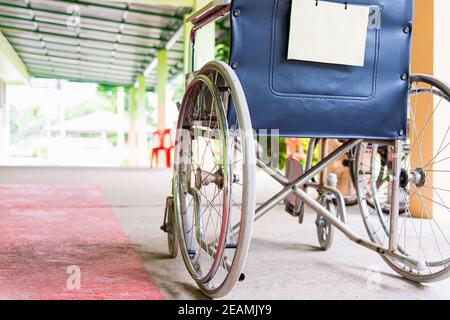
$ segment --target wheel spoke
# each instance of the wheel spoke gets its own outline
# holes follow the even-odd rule
[[[450,105],[447,91],[435,88],[432,80],[413,82],[410,92],[409,116],[410,124],[409,138],[403,146],[401,185],[399,212],[389,214],[399,214],[398,233],[396,241],[399,252],[419,261],[424,260],[426,268],[422,273],[398,261],[386,258],[389,265],[402,275],[413,280],[433,279],[446,273],[450,265],[450,238],[448,233],[450,226],[450,204],[446,204],[450,196],[450,188],[447,184],[446,174],[450,172],[450,155],[448,151],[450,144],[450,125],[441,126],[441,122],[431,125],[434,118],[443,119],[444,113]],[[392,147],[366,143],[359,150],[356,172],[358,195],[361,202],[362,216],[372,241],[384,246],[389,235],[390,223],[390,215],[386,213],[391,209],[391,183],[387,182],[392,170],[391,157]],[[431,148],[433,154],[428,154],[428,148],[424,148],[429,133],[440,138],[437,148]],[[414,121],[420,115],[424,118],[424,122]]]
[[[239,108],[246,104],[231,99],[244,97],[240,87],[236,85],[235,74],[229,69],[224,77],[220,70],[225,66],[218,65],[210,70],[197,74],[188,87],[183,99],[183,107],[178,123],[191,130],[188,139],[191,143],[183,143],[181,151],[174,154],[177,158],[183,156],[188,160],[183,166],[176,161],[175,169],[177,181],[174,198],[180,202],[185,201],[187,206],[184,212],[185,219],[178,219],[182,213],[176,205],[178,229],[181,234],[180,248],[189,271],[203,292],[215,296],[222,296],[232,287],[230,281],[236,281],[248,250],[250,235],[243,229],[238,232],[233,232],[230,227],[232,218],[240,224],[242,217],[252,217],[254,204],[253,187],[241,181],[240,177],[254,181],[254,168],[246,163],[250,156],[239,151],[233,140],[240,139],[229,132],[229,128],[240,129],[239,123],[243,114],[246,125],[251,123],[247,112],[236,112],[237,116],[235,123],[231,126],[227,123],[227,107]],[[245,150],[254,150],[253,141],[245,141]],[[246,229],[252,223],[246,218]],[[181,168],[185,168],[185,176],[181,176]],[[252,130],[251,126],[241,129]],[[191,192],[186,194],[182,191],[187,190]],[[233,266],[237,262],[240,268]],[[239,245],[239,251],[234,247]],[[243,203],[244,198],[247,203]]]

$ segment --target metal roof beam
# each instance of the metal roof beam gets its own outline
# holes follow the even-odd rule
[[[90,83],[94,83],[110,85],[117,86],[128,86],[129,84],[128,82],[116,81],[112,80],[96,79],[87,79],[77,78],[76,76],[70,75],[61,75],[57,75],[61,78],[60,79],[71,81],[73,82]],[[39,73],[41,74],[35,74],[34,77],[36,78],[55,79],[55,74]]]
[[[8,37],[14,45],[21,45],[13,40],[19,40],[26,41],[39,44],[38,46],[34,46],[30,45],[30,47],[35,47],[33,48],[41,47],[41,40],[33,38],[26,37],[14,34],[8,33]],[[146,53],[135,52],[131,53],[127,51],[116,50],[117,53],[134,56],[139,56],[147,59],[149,55]],[[83,43],[81,45],[83,49],[96,50],[110,53],[112,50],[93,46],[89,46]],[[78,45],[69,44],[62,42],[52,41],[47,39],[44,41],[48,44],[70,47],[75,47]]]
[[[36,8],[31,5],[30,8],[15,4],[16,3],[8,3],[0,2],[0,7],[7,8],[13,8],[23,10],[26,14],[30,10],[36,13],[45,14],[52,14],[64,17],[65,19],[71,16],[65,12],[61,11],[46,9],[42,9]],[[83,13],[81,17],[85,19],[89,19],[106,22],[120,24],[121,22],[116,20],[110,19],[106,17],[94,16],[87,15]],[[161,27],[153,25],[144,24],[138,23],[126,23],[130,26],[151,29],[161,29]],[[162,30],[173,31],[173,28],[162,27]],[[147,12],[144,14],[149,16],[154,15],[152,12]],[[80,2],[75,2],[76,5],[80,5]],[[125,9],[120,9],[120,11],[125,11]]]
[[[40,78],[42,77],[56,79],[54,78],[60,79],[64,79],[72,81],[78,81],[82,80],[83,82],[98,83],[111,83],[118,84],[126,86],[129,86],[130,80],[128,79],[120,79],[112,77],[104,77],[104,78],[89,76],[91,75],[84,75],[69,73],[61,72],[63,73],[56,73],[56,77],[53,72],[42,71],[42,72],[36,74],[35,78]]]
[[[75,5],[81,5],[89,7],[98,8],[108,9],[113,10],[124,10],[115,6],[104,3],[98,3],[88,2],[80,0],[59,0],[60,2],[71,3]],[[154,12],[150,12],[146,10],[142,10],[134,8],[130,8],[129,12],[139,14],[149,15],[158,17],[162,18],[178,20],[183,20],[183,16]],[[192,3],[193,0],[157,0],[152,3],[152,0],[148,1],[142,0],[144,1],[138,1],[140,0],[134,1],[132,0],[128,2],[130,3],[153,4],[157,4],[158,1],[160,5],[171,6],[175,5],[177,2],[182,3],[186,2],[187,3]],[[124,2],[124,0],[111,0],[111,2]],[[192,5],[183,5],[180,7],[192,7]]]
[[[59,69],[74,70],[72,71],[84,70],[88,72],[92,72],[98,74],[102,74],[106,73],[113,74],[124,77],[131,78],[134,76],[135,72],[127,72],[123,70],[120,70],[112,68],[108,68],[107,65],[93,65],[83,64],[79,65],[71,64],[67,64],[55,62],[45,61],[30,59],[25,59],[28,65],[34,68],[38,67],[43,68]],[[33,74],[33,73],[30,69],[30,73]]]
[[[20,54],[23,53],[39,54],[36,52],[46,50],[41,46],[33,46],[21,44],[14,44],[14,46]],[[130,62],[142,64],[147,63],[149,59],[142,59],[138,60],[136,59],[132,59],[128,57],[121,57],[123,56],[117,57],[117,54],[115,58],[123,62]],[[72,54],[77,51],[77,46],[71,46],[72,50],[66,50],[51,48],[51,53],[68,54]],[[101,59],[105,59],[109,58],[109,56],[96,53],[84,53],[82,54],[88,57],[92,57]],[[179,60],[179,59],[171,57],[169,60]],[[122,52],[118,55],[123,54]],[[80,50],[83,51],[83,48]],[[110,52],[109,50],[106,52]],[[144,56],[147,57],[149,56]]]
[[[161,39],[160,37],[132,34],[133,33],[122,32],[122,36],[123,35],[127,37],[145,40],[149,40],[160,41]],[[52,26],[59,27],[66,27],[68,23],[64,21],[58,22],[51,22],[40,19],[36,19],[36,22],[43,26],[52,27]],[[3,19],[9,20],[27,22],[31,23],[30,19],[22,18],[4,14],[0,14],[0,18],[5,18]],[[86,27],[86,24],[81,24],[80,29],[82,30],[91,31],[97,33],[104,33],[110,35],[114,33],[103,30],[92,28]],[[118,26],[122,23],[117,23]],[[129,23],[124,23],[127,24]],[[29,29],[32,30],[34,29]]]
[[[129,0],[130,3],[144,4],[151,5],[162,5],[166,6],[185,7],[194,7],[194,0],[169,0],[171,1],[165,0]],[[122,0],[112,0],[113,2],[117,2]]]
[[[8,83],[28,83],[29,79],[29,75],[27,69],[25,65],[17,53],[8,41],[0,31],[0,79],[4,80]]]
[[[131,81],[133,77],[129,74],[125,74],[109,72],[106,72],[106,70],[102,70],[102,71],[94,69],[90,70],[84,67],[78,68],[74,68],[62,66],[44,65],[37,65],[31,64],[30,70],[33,74],[40,71],[44,71],[52,73],[60,73],[62,72],[75,74],[79,75],[81,74],[90,75],[91,77],[98,78],[111,77],[124,80]]]
[[[115,45],[116,43],[115,41],[111,41],[95,38],[79,37],[56,33],[50,32],[36,31],[24,28],[17,27],[5,26],[0,24],[0,30],[7,34],[14,33],[12,34],[17,34],[17,32],[23,32],[32,34],[38,38],[40,34],[43,35],[65,39],[82,40],[108,44]],[[159,48],[156,46],[151,46],[139,45],[128,43],[119,42],[120,47],[121,46],[148,50],[155,49]]]
[[[98,72],[97,74],[88,72],[79,72],[70,70],[60,69],[56,69],[36,68],[37,69],[33,69],[34,73],[35,74],[39,74],[46,73],[44,74],[66,75],[70,75],[76,77],[87,79],[92,79],[92,81],[94,81],[100,79],[113,79],[118,82],[123,82],[128,84],[133,80],[129,77],[124,77],[111,74],[107,74],[100,76],[99,76]]]
[[[76,66],[57,65],[48,63],[44,64],[36,62],[30,62],[29,67],[30,72],[33,76],[38,70],[47,70],[48,72],[52,72],[65,71],[74,73],[78,74],[79,73],[90,74],[91,76],[106,75],[113,77],[127,79],[131,82],[133,78],[132,74],[128,73],[123,73],[113,70],[101,69],[91,68],[87,66],[82,66],[74,67]]]
[[[23,53],[21,54],[24,59],[29,58],[33,58],[37,60],[48,61],[46,60],[52,59],[55,61],[66,61],[69,63],[74,62],[71,64],[78,64],[81,62],[95,64],[105,64],[109,63],[108,59],[98,59],[96,60],[83,58],[79,59],[53,55],[49,54],[45,55],[41,55],[33,53]],[[142,67],[140,63],[131,64],[127,64],[115,63],[114,65],[118,67],[128,68],[126,69],[140,70]]]

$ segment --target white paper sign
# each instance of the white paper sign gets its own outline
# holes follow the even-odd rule
[[[351,5],[346,6],[342,3],[334,3],[325,1],[305,0],[293,0],[292,5],[291,21],[289,41],[288,59],[325,63],[358,66],[363,67],[364,63],[368,24],[369,10],[369,6]]]

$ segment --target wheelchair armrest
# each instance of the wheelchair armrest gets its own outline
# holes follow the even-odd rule
[[[231,5],[231,0],[214,0],[204,7],[195,13],[186,20],[187,23],[192,23],[195,27],[200,28],[205,25],[216,20],[221,17],[229,13]]]

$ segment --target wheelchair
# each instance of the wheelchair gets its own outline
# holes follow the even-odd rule
[[[335,230],[342,232],[349,240],[378,254],[398,274],[409,280],[422,283],[446,279],[450,270],[450,213],[448,179],[450,155],[450,126],[446,112],[450,105],[450,88],[441,81],[431,76],[410,73],[410,50],[412,27],[413,0],[352,0],[344,3],[382,7],[382,27],[368,30],[365,68],[286,60],[287,38],[291,0],[216,0],[188,19],[193,25],[190,48],[195,51],[195,34],[204,26],[225,16],[230,16],[232,33],[231,56],[229,64],[212,60],[197,71],[191,73],[179,111],[175,152],[172,194],[167,200],[163,229],[167,233],[170,255],[175,258],[179,250],[188,271],[203,293],[212,298],[222,297],[245,278],[243,271],[251,240],[253,223],[293,194],[302,205],[310,208],[317,214],[316,227],[320,247],[325,250],[331,247]],[[305,169],[297,178],[289,179],[260,157],[260,148],[255,141],[256,136],[269,137],[273,135],[310,139]],[[345,200],[330,177],[324,174],[331,163],[345,155],[349,155],[361,216],[368,236],[363,236],[352,230],[347,223]],[[256,168],[282,186],[282,190],[257,207],[255,203]],[[340,139],[343,145],[314,161],[314,147],[327,139]],[[431,146],[424,141],[439,141]],[[343,4],[341,0],[326,0]]]

